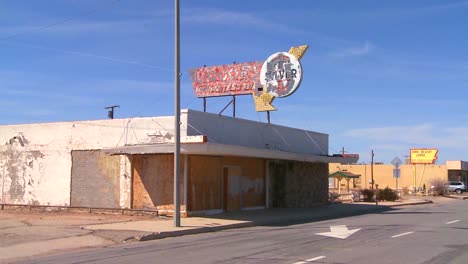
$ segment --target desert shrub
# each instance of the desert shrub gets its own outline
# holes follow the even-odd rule
[[[362,193],[364,197],[364,201],[366,202],[370,202],[374,201],[374,199],[375,191],[371,189],[365,189],[361,191],[363,192]]]
[[[444,183],[446,182],[441,179],[433,179],[431,182],[431,191],[432,195],[437,196],[439,196],[444,195],[445,191],[445,188]]]
[[[395,201],[398,199],[398,195],[397,192],[392,189],[388,187],[384,188],[386,189],[380,190],[379,189],[378,196],[378,200],[383,201]]]

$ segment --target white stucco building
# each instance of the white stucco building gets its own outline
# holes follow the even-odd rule
[[[9,204],[119,208],[140,208],[160,210],[170,210],[172,206],[168,197],[172,196],[173,136],[174,117],[170,116],[154,117],[14,125],[0,126],[0,204]],[[287,193],[296,193],[306,177],[321,179],[309,182],[320,182],[317,188],[325,191],[314,195],[316,202],[324,202],[328,186],[328,162],[346,163],[346,158],[328,156],[328,135],[311,131],[223,116],[190,110],[181,110],[181,153],[183,157],[182,171],[183,209],[192,211],[238,209],[246,207],[261,207],[291,205],[303,206],[309,204],[303,198],[277,197],[284,187],[274,185],[275,179],[296,178],[297,183],[289,183]],[[283,162],[284,171],[281,175],[277,175],[278,162]],[[311,164],[315,164],[316,169],[306,169]]]

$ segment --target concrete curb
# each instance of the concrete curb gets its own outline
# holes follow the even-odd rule
[[[203,227],[177,231],[156,232],[128,238],[124,240],[124,242],[135,241],[147,241],[166,238],[169,237],[175,237],[196,234],[214,232],[231,229],[242,228],[265,225],[293,224],[297,223],[319,221],[341,217],[345,217],[380,212],[390,209],[388,208],[410,205],[430,204],[434,202],[430,200],[426,200],[422,201],[408,202],[403,204],[387,205],[376,205],[375,207],[365,208],[357,210],[343,211],[317,216],[309,216],[285,217],[259,221],[249,221],[242,223],[209,227]]]
[[[160,239],[170,237],[175,237],[189,235],[204,233],[214,232],[231,229],[250,227],[258,225],[254,222],[247,222],[243,223],[240,223],[228,225],[219,226],[211,227],[203,227],[184,230],[176,231],[156,232],[129,238],[125,239],[124,242],[131,241],[146,241]]]
[[[411,205],[415,205],[430,204],[434,202],[431,200],[424,200],[426,201],[422,201],[410,202],[402,204],[388,205],[390,207],[397,207]]]
[[[468,196],[460,196],[446,195],[446,196],[444,195],[443,197],[449,198],[451,199],[464,200],[468,199]]]
[[[287,218],[288,217],[267,220],[259,221],[250,221],[246,222],[227,225],[208,227],[203,227],[185,230],[175,231],[160,232],[156,232],[128,238],[124,240],[124,242],[133,241],[146,241],[160,239],[170,237],[176,237],[180,236],[204,233],[221,231],[224,230],[249,227],[265,225],[293,224],[308,221],[321,221],[333,218],[351,216],[377,212],[385,210],[385,206],[378,206],[374,208],[345,212],[341,212],[338,214],[332,214],[320,216],[316,216],[312,217],[302,216]]]

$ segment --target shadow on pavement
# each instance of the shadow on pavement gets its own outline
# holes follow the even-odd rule
[[[387,212],[384,214],[405,214],[409,215],[414,214],[451,214],[453,213],[445,212],[436,212],[430,211],[426,212],[422,211],[414,211],[404,212],[398,211],[395,211],[391,212]]]
[[[384,206],[363,204],[331,204],[329,205],[319,206],[311,208],[280,208],[246,211],[234,212],[230,212],[209,216],[203,216],[203,218],[214,219],[221,219],[243,221],[251,222],[255,225],[264,226],[284,226],[307,223],[326,220],[335,219],[372,213],[380,213],[394,211],[398,210],[388,206]]]

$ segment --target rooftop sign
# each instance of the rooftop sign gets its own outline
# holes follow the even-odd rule
[[[292,54],[285,52],[279,52],[271,55],[263,64],[260,74],[260,81],[262,85],[266,86],[266,92],[276,97],[286,97],[292,94],[298,87],[302,79],[302,67],[297,58]]]
[[[192,84],[194,92],[197,97],[209,97],[222,96],[239,95],[252,94],[255,88],[261,87],[259,77],[263,62],[247,62],[243,63],[240,63],[225,65],[195,68],[190,70],[190,75],[192,80]]]
[[[277,109],[270,103],[277,97],[286,97],[294,93],[299,86],[302,79],[302,68],[299,61],[308,49],[307,45],[290,47],[289,52],[279,52],[272,55],[263,63],[260,74],[261,87],[255,89],[253,96],[256,112],[274,111]]]
[[[273,54],[264,62],[249,62],[215,66],[194,68],[189,71],[195,96],[201,98],[223,96],[231,96],[252,94],[255,106],[257,112],[268,111],[273,111],[277,109],[270,103],[277,97],[287,97],[296,91],[300,84],[302,79],[302,68],[299,61],[309,47],[306,45],[290,47],[289,52],[278,52]]]
[[[433,164],[437,158],[438,149],[434,148],[412,148],[410,151],[410,160],[411,164]]]

